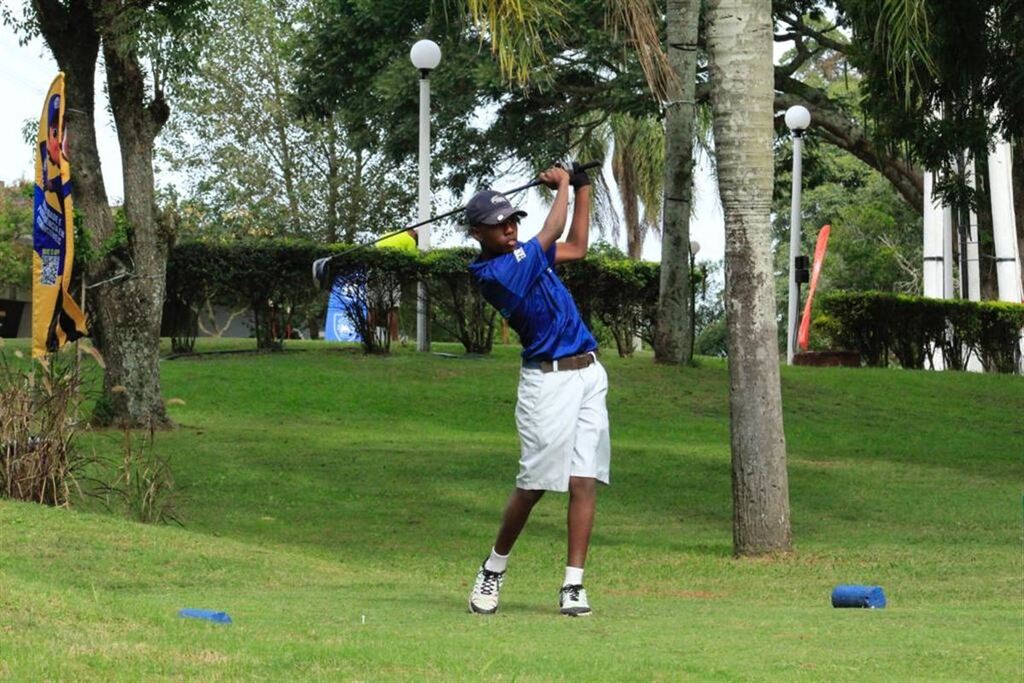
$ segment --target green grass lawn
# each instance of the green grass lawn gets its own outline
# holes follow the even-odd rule
[[[450,359],[403,350],[382,359],[315,342],[289,344],[291,351],[272,355],[214,355],[163,362],[164,396],[185,401],[168,409],[180,429],[157,435],[156,448],[170,459],[184,498],[179,507],[185,528],[140,525],[109,515],[0,501],[0,679],[15,680],[449,680],[912,680],[1021,681],[1024,676],[1024,554],[1022,550],[1022,492],[1024,488],[1024,377],[888,370],[783,368],[783,385],[795,552],[775,559],[739,560],[732,558],[726,365],[706,358],[695,368],[657,367],[648,358],[606,358],[613,445],[612,487],[601,491],[586,581],[595,614],[582,620],[556,614],[565,553],[565,495],[550,494],[540,503],[513,554],[498,616],[467,614],[466,600],[476,569],[488,551],[517,469],[518,444],[512,416],[517,376],[517,349],[501,348],[483,360]],[[828,595],[838,583],[880,584],[890,600],[885,610],[832,609]],[[176,617],[183,606],[225,610],[235,621],[228,627]],[[120,433],[89,433],[83,443],[103,453],[119,453]]]

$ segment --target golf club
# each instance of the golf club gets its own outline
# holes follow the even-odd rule
[[[338,254],[317,259],[312,263],[312,273],[314,281],[322,289],[326,289],[330,279],[328,275],[331,262],[338,258],[349,255],[358,250],[372,246],[377,243],[410,230],[454,215],[464,210],[467,205],[463,205],[447,212],[407,226],[395,231],[380,236],[370,241],[356,245]],[[582,165],[574,163],[569,168],[562,164],[558,164],[571,173],[590,170],[601,166],[601,162],[593,161]],[[508,196],[542,184],[541,180],[537,178],[525,184],[500,193]]]

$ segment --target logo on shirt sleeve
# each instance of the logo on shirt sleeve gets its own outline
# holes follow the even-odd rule
[[[521,247],[516,249],[515,249],[513,253],[516,259],[517,263],[520,262],[526,258],[525,250]]]

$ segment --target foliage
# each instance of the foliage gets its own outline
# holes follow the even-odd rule
[[[30,247],[17,241],[22,237],[32,238],[33,230],[32,216],[34,184],[25,182],[9,186],[0,185],[0,285],[12,285],[20,287],[28,287],[31,283],[31,268]]]
[[[1021,331],[1024,327],[1024,305],[995,302],[977,302],[925,298],[877,292],[835,292],[822,297],[820,306],[825,318],[823,322],[833,347],[858,351],[866,365],[886,367],[892,359],[902,367],[912,369],[934,366],[936,353],[941,353],[948,369],[964,370],[971,354],[980,359],[987,371],[1014,372],[1019,368]]]
[[[654,99],[649,97],[639,64],[621,35],[605,30],[605,6],[597,0],[542,5],[537,11],[557,19],[534,32],[527,13],[523,30],[535,36],[529,48],[550,58],[532,69],[529,86],[511,89],[501,73],[500,60],[481,55],[492,49],[517,49],[518,43],[499,45],[506,32],[479,31],[470,13],[428,0],[382,0],[371,4],[355,0],[316,0],[303,20],[307,29],[297,41],[302,66],[295,85],[301,111],[320,118],[336,115],[349,138],[382,151],[391,162],[405,161],[416,148],[418,99],[414,69],[409,62],[408,48],[417,38],[430,37],[440,45],[443,57],[439,66],[430,73],[434,174],[450,189],[459,193],[472,180],[487,181],[506,171],[509,162],[520,162],[533,169],[547,167],[592,134],[594,112],[601,112],[601,120],[615,113],[656,114]],[[494,10],[502,13],[513,6],[505,3]],[[501,15],[502,26],[509,27],[509,16]],[[549,31],[559,28],[557,39]]]
[[[563,280],[572,293],[585,320],[596,318],[607,328],[613,338],[620,357],[628,357],[634,354],[634,341],[638,336],[650,342],[657,304],[660,272],[659,264],[628,259],[614,248],[594,249],[585,259],[560,265],[559,269]]]
[[[26,370],[10,364],[5,354],[0,361],[0,497],[34,502],[59,507],[69,507],[73,493],[80,492],[79,481],[94,459],[78,445],[78,437],[82,424],[82,376],[76,364],[68,362],[60,356],[53,356],[49,364]]]
[[[364,351],[369,354],[378,353],[387,354],[390,350],[390,336],[388,328],[388,312],[399,307],[403,288],[413,283],[419,271],[418,252],[413,253],[398,249],[384,248],[376,249],[350,248],[337,252],[331,266],[331,273],[337,286],[341,287],[349,294],[345,306],[345,312],[361,339]]]
[[[819,230],[826,224],[832,225],[826,261],[819,280],[820,289],[869,290],[909,293],[920,291],[922,250],[920,216],[901,199],[885,179],[858,160],[833,148],[818,147],[818,172],[803,188],[801,206],[801,253],[813,256]],[[789,191],[776,195],[773,228],[776,245],[776,270],[784,274],[779,295],[784,302],[789,268],[790,196]],[[777,174],[777,186],[790,187],[792,171],[786,170]],[[781,162],[791,165],[791,156],[787,154]]]
[[[865,76],[863,106],[873,125],[873,135],[918,160],[927,168],[945,171],[945,180],[937,187],[953,206],[978,205],[978,195],[968,186],[962,171],[962,152],[969,149],[973,157],[984,159],[990,142],[998,135],[1008,138],[1019,136],[1024,127],[1024,97],[1021,86],[1024,68],[1024,3],[1019,0],[841,0],[842,19],[853,33],[851,63]]]
[[[155,448],[155,431],[151,428],[148,433],[148,443],[145,435],[141,439],[126,427],[122,432],[121,458],[114,469],[112,482],[100,488],[108,507],[123,512],[129,519],[148,524],[166,524],[172,522],[182,525],[178,515],[179,495],[176,489],[168,457],[159,454]]]
[[[463,344],[466,353],[489,353],[493,345],[496,311],[484,300],[466,268],[479,252],[469,248],[436,249],[424,254],[392,249],[371,249],[342,245],[323,246],[309,241],[263,239],[232,242],[188,241],[175,245],[168,260],[166,327],[174,352],[190,352],[196,340],[198,310],[208,302],[249,306],[254,312],[257,347],[261,350],[279,350],[298,311],[315,309],[326,297],[312,283],[309,266],[315,258],[334,253],[332,276],[339,277],[351,301],[346,311],[363,341],[366,353],[389,353],[390,339],[378,331],[388,311],[401,305],[403,289],[409,290],[419,277],[425,277],[432,300],[433,322]],[[659,267],[656,263],[633,261],[612,247],[599,242],[584,261],[559,266],[563,278],[588,324],[597,321],[608,330],[621,355],[632,355],[634,338],[650,338],[659,283]],[[712,294],[718,302],[710,305],[708,316],[721,316],[720,292]]]
[[[400,164],[383,163],[380,155],[349,139],[332,116],[319,121],[297,119],[290,107],[295,69],[292,44],[302,32],[295,3],[268,3],[257,0],[213,0],[209,11],[216,23],[233,29],[208,33],[196,72],[178,82],[179,104],[161,144],[166,165],[186,178],[183,197],[169,189],[165,200],[174,207],[182,234],[189,237],[303,237],[330,242],[353,241],[360,232],[378,233],[410,216],[414,202],[415,170],[409,159]]]
[[[227,243],[215,242],[184,242],[173,247],[168,264],[167,298],[175,320],[181,321],[181,327],[170,333],[180,341],[179,350],[187,350],[195,337],[194,318],[189,314],[198,314],[199,307],[211,299],[224,304],[247,304],[253,313],[255,338],[259,350],[279,350],[299,306],[316,296],[316,289],[310,276],[310,265],[315,258],[322,255],[323,247],[314,243],[291,240],[257,240],[247,239]]]
[[[479,254],[478,250],[471,248],[456,249],[434,250],[426,254],[423,259],[435,322],[448,331],[460,342],[467,353],[489,354],[493,348],[495,323],[498,311],[487,303],[468,270],[468,266]]]

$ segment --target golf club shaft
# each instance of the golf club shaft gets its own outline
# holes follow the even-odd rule
[[[377,243],[410,230],[454,215],[464,210],[467,206],[463,205],[447,212],[404,227],[396,231],[385,234],[368,242],[362,243],[330,258],[334,258],[349,254],[356,250],[372,246]],[[541,180],[537,178],[525,184],[506,191],[501,192],[505,195],[510,195],[542,184]],[[581,165],[576,169],[584,171],[599,167],[602,163],[594,161]]]

